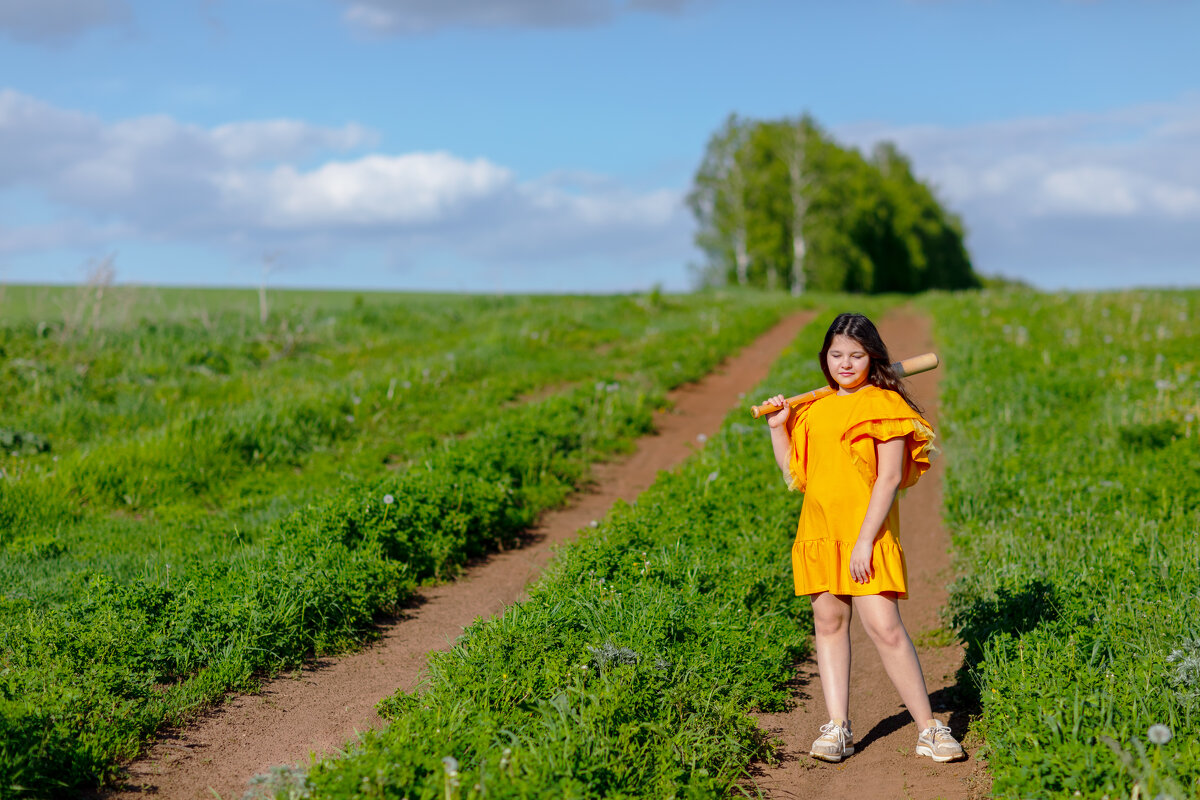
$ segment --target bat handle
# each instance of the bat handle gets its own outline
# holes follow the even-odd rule
[[[752,406],[751,411],[753,418],[757,419],[763,415],[773,413],[779,411],[782,407],[770,404]]]
[[[823,387],[804,394],[787,398],[786,403],[794,408],[816,399],[824,394],[831,393],[832,390],[826,387]],[[756,419],[765,414],[770,414],[781,410],[783,407],[767,403],[759,406],[752,406],[751,410],[752,416]]]

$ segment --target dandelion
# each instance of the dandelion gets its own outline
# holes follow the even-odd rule
[[[706,478],[706,484],[710,484],[717,480],[719,472],[715,470],[710,472]]]
[[[1171,740],[1173,736],[1172,732],[1168,726],[1161,724],[1152,724],[1147,731],[1147,738],[1153,743],[1159,745],[1165,745]]]
[[[352,405],[360,405],[362,401],[361,397],[355,395],[351,397]]]
[[[591,520],[589,524],[591,528],[597,528],[598,526],[598,521],[593,519],[594,520]]]
[[[699,433],[696,438],[698,442],[703,443],[707,441],[707,437],[705,433]]]
[[[394,503],[395,499],[393,495],[389,494],[385,494],[383,497],[383,503],[386,505],[390,505]]]
[[[456,790],[459,785],[459,774],[458,769],[459,765],[456,759],[451,756],[447,756],[442,759],[445,771],[445,798],[449,800],[457,795]]]

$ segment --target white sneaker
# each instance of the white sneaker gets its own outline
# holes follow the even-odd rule
[[[945,725],[939,720],[934,719],[929,721],[931,725],[920,732],[916,749],[916,755],[930,757],[936,762],[948,762],[964,759],[966,755],[961,746],[954,738],[949,727]]]
[[[845,757],[854,753],[853,735],[850,729],[848,720],[843,721],[847,724],[843,728],[837,721],[833,720],[821,726],[821,734],[814,742],[810,750],[810,755],[815,758],[830,762],[839,762]]]

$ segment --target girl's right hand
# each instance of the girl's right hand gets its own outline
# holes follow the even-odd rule
[[[780,407],[779,411],[766,415],[768,424],[772,428],[780,428],[790,417],[791,409],[784,395],[779,394],[765,400],[762,404]]]

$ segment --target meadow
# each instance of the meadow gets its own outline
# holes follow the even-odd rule
[[[90,287],[52,291],[6,287],[0,341],[1,441],[0,471],[0,784],[7,794],[44,796],[103,783],[163,723],[178,723],[226,692],[254,687],[257,678],[316,654],[352,648],[371,636],[376,616],[399,608],[423,582],[449,579],[470,558],[515,541],[537,515],[587,483],[589,463],[622,451],[647,430],[668,389],[702,375],[776,321],[795,302],[759,293],[709,293],[680,297],[441,297],[402,295],[277,295],[265,321],[253,295]]]
[[[0,795],[49,796],[100,784],[164,722],[183,722],[200,707],[315,653],[343,651],[371,638],[373,622],[425,582],[451,579],[468,557],[517,542],[531,521],[588,481],[588,464],[621,451],[647,430],[667,388],[699,376],[796,305],[795,300],[752,293],[580,298],[279,295],[265,324],[253,293],[97,301],[94,294],[55,304],[7,288],[1,343],[0,489]],[[933,316],[943,370],[939,437],[947,456],[944,516],[954,538],[955,578],[944,620],[968,647],[959,696],[981,712],[972,724],[972,755],[987,759],[996,797],[1195,797],[1200,757],[1200,291],[1051,294],[1009,290],[923,296],[914,302]],[[391,725],[349,748],[347,757],[263,776],[258,796],[459,798],[496,797],[724,797],[746,790],[747,769],[774,749],[747,713],[786,706],[793,663],[808,652],[809,612],[792,594],[785,549],[802,501],[779,480],[761,424],[739,407],[699,452],[567,546],[524,601],[470,627],[451,651],[433,656],[426,687],[380,704]],[[781,358],[762,387],[820,384],[812,358],[831,313],[825,309]],[[812,296],[807,304],[880,314],[900,300]]]
[[[949,457],[944,499],[960,577],[952,588],[948,619],[967,644],[972,676],[963,685],[978,688],[983,713],[975,728],[984,741],[996,797],[1196,797],[1200,765],[1200,291],[1132,291],[1090,294],[991,293],[929,299],[946,365],[941,423]]]

